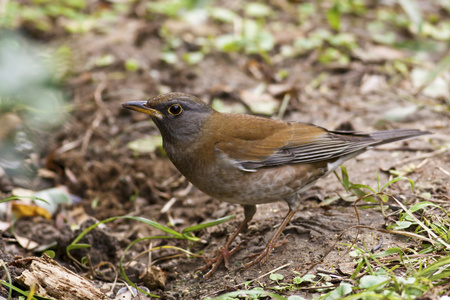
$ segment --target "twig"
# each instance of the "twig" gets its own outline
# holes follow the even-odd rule
[[[63,145],[54,152],[59,155],[60,155],[66,152],[78,147],[82,142],[82,139],[80,138],[74,141],[70,142],[69,142]]]
[[[450,177],[450,172],[441,167],[438,167],[439,171],[440,170],[445,174]]]
[[[99,126],[103,119],[103,114],[101,110],[99,113],[97,113],[95,118],[93,122],[92,121],[92,126],[87,130],[85,135],[84,136],[81,148],[81,153],[84,155],[86,153],[87,149],[89,143],[95,128],[96,129]]]
[[[104,118],[106,109],[102,99],[102,92],[105,90],[106,86],[106,81],[102,80],[97,87],[94,93],[94,99],[99,109],[91,126],[86,132],[84,136],[81,148],[81,152],[83,155],[86,153],[89,142],[95,129],[100,125]]]
[[[283,98],[280,108],[279,107],[278,119],[283,119],[285,112],[289,103],[292,98],[291,94],[290,93],[286,93]]]
[[[167,211],[174,205],[177,200],[177,198],[173,197],[163,206],[163,207],[160,212],[163,213],[169,212]]]
[[[400,165],[404,164],[417,160],[429,158],[445,153],[447,151],[449,151],[449,148],[445,148],[447,147],[440,149],[430,153],[428,153],[405,159],[399,162],[394,164],[395,165]]]

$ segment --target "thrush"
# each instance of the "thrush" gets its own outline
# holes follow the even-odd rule
[[[299,194],[313,185],[318,179],[327,175],[347,160],[356,156],[375,146],[428,134],[429,132],[412,129],[387,130],[368,133],[329,130],[315,125],[297,122],[289,122],[242,114],[233,114],[217,112],[197,97],[182,93],[169,93],[157,96],[147,101],[124,102],[123,107],[149,115],[161,133],[163,141],[163,148],[174,165],[195,187],[214,198],[230,203],[240,204],[244,209],[244,219],[238,228],[218,252],[216,257],[210,260],[201,270],[211,267],[204,277],[209,278],[223,261],[228,269],[228,258],[238,250],[239,246],[231,249],[232,244],[239,233],[243,231],[256,212],[256,205],[281,201],[288,203],[289,211],[263,251],[242,267],[245,269],[259,262],[266,262],[277,243],[278,238],[290,220],[299,209],[301,201]]]

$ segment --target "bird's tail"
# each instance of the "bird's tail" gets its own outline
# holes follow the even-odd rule
[[[412,129],[399,129],[395,130],[378,131],[369,133],[363,133],[344,131],[332,131],[332,133],[337,135],[341,139],[358,144],[358,145],[349,149],[348,148],[336,155],[333,156],[339,158],[329,166],[328,169],[327,174],[331,172],[344,162],[349,159],[375,146],[381,145],[389,143],[413,138],[424,135],[431,134],[431,132]]]
[[[380,141],[376,143],[373,146],[381,145],[393,142],[410,139],[413,138],[424,135],[431,134],[431,132],[418,130],[414,129],[396,129],[398,130],[394,130],[378,131],[369,133],[369,136],[376,140]]]
[[[340,135],[338,136],[345,140],[354,141],[359,138],[361,142],[362,141],[367,141],[370,147],[381,145],[398,141],[410,139],[420,136],[424,135],[431,134],[431,132],[414,129],[396,129],[392,130],[379,131],[368,133],[362,133],[350,131],[332,131],[332,133]]]

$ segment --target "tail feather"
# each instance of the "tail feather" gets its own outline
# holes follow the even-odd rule
[[[353,139],[361,143],[360,147],[356,147],[356,148],[349,151],[345,150],[339,155],[341,156],[336,156],[337,160],[329,164],[327,174],[331,173],[334,170],[344,162],[349,159],[358,155],[375,146],[381,145],[398,141],[411,139],[420,136],[430,134],[432,133],[427,131],[422,131],[414,129],[398,129],[394,130],[378,131],[369,133],[365,133],[338,131],[332,131],[332,133],[336,134],[342,138],[343,140],[350,141]]]
[[[424,135],[431,134],[431,132],[412,129],[399,129],[397,130],[392,130],[380,131],[369,133],[370,137],[371,137],[376,140],[379,140],[379,142],[374,144],[374,146],[385,144],[398,141],[410,139],[420,136]]]
[[[393,130],[389,130],[379,131],[368,133],[361,133],[350,131],[330,131],[333,133],[338,135],[346,140],[354,140],[355,138],[359,138],[367,141],[371,140],[374,142],[369,146],[374,146],[381,145],[398,141],[411,139],[419,136],[431,134],[431,132],[427,131],[423,131],[415,129],[395,129]]]
[[[362,133],[351,131],[329,131],[325,134],[310,142],[290,147],[281,148],[276,152],[264,160],[253,160],[239,161],[242,170],[253,172],[258,168],[279,166],[289,164],[304,164],[325,161],[332,163],[328,167],[330,172],[345,161],[375,146],[413,138],[424,135],[430,134],[430,132],[411,129],[399,129],[393,130],[380,131],[369,133]]]

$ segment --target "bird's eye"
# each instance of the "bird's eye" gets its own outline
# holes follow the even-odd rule
[[[181,106],[178,104],[174,104],[170,106],[168,110],[169,113],[176,116],[177,115],[181,114],[182,110],[183,110]]]

